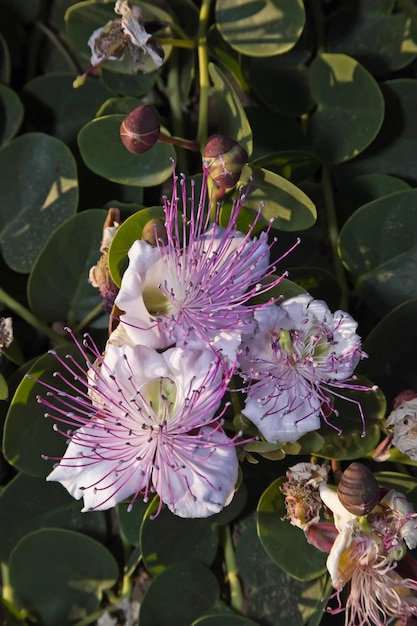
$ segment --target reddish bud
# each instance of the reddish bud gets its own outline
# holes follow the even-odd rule
[[[156,246],[158,242],[163,245],[167,245],[167,234],[164,221],[160,218],[153,218],[146,223],[142,231],[142,239],[151,245]]]
[[[160,121],[157,111],[150,105],[142,105],[133,110],[123,121],[120,127],[120,136],[123,143],[129,152],[136,154],[144,153],[154,146],[159,137],[160,131]]]
[[[203,157],[210,176],[219,187],[224,189],[233,187],[239,180],[243,166],[247,163],[248,156],[246,151],[242,146],[232,139],[228,137],[218,134],[214,134],[208,139],[204,150]]]

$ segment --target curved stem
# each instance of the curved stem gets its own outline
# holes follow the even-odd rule
[[[194,39],[190,39],[164,38],[163,37],[155,39],[161,45],[172,46],[178,48],[194,49],[197,48],[197,43]]]
[[[339,285],[341,289],[341,298],[340,307],[343,311],[347,309],[349,291],[343,266],[338,253],[338,238],[339,234],[333,192],[330,166],[323,163],[322,170],[322,189],[327,217],[329,237],[330,241],[335,274]]]
[[[67,343],[67,339],[54,331],[47,325],[42,322],[32,313],[1,288],[0,289],[0,301],[8,308],[15,313],[33,327],[46,336],[55,344],[62,344]]]
[[[211,1],[213,0],[202,0],[199,17],[199,26],[197,35],[198,43],[199,79],[200,92],[199,99],[198,127],[197,132],[197,140],[202,148],[207,138],[208,128],[208,108],[209,90],[210,84],[208,70],[208,52],[206,38]]]
[[[231,607],[241,614],[243,606],[243,593],[238,575],[238,571],[232,539],[229,525],[225,525],[218,528],[221,543],[223,550],[227,573],[227,579],[230,587]]]

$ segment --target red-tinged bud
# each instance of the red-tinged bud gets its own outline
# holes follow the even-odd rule
[[[150,105],[142,105],[133,110],[123,121],[120,127],[120,136],[123,143],[129,152],[136,154],[144,153],[154,146],[159,137],[160,131],[160,121],[157,111]]]
[[[143,229],[141,238],[145,241],[151,245],[155,246],[159,244],[162,245],[167,245],[167,234],[165,226],[164,220],[160,218],[153,218],[146,223]]]
[[[219,134],[215,134],[208,138],[203,154],[203,159],[208,170],[210,176],[219,187],[224,189],[233,187],[239,180],[243,166],[247,163],[248,157],[246,150],[239,144],[231,138]]]

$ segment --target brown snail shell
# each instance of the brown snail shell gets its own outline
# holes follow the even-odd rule
[[[375,478],[370,470],[364,464],[357,462],[352,462],[343,473],[338,486],[338,496],[340,501],[347,510],[355,515],[360,516],[367,515],[380,500],[380,488]]]

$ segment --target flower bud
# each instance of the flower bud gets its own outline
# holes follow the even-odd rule
[[[163,245],[167,245],[167,234],[164,221],[160,218],[153,218],[146,223],[143,229],[141,238],[145,241],[151,245],[156,246],[158,242]]]
[[[120,127],[120,136],[123,143],[129,152],[136,154],[144,153],[154,146],[159,137],[160,131],[160,121],[157,111],[150,105],[141,105],[132,111],[123,121]]]
[[[203,154],[203,159],[208,170],[210,176],[220,188],[231,188],[238,182],[243,166],[246,164],[248,157],[246,150],[239,144],[231,138],[219,134],[215,134],[208,138]]]

